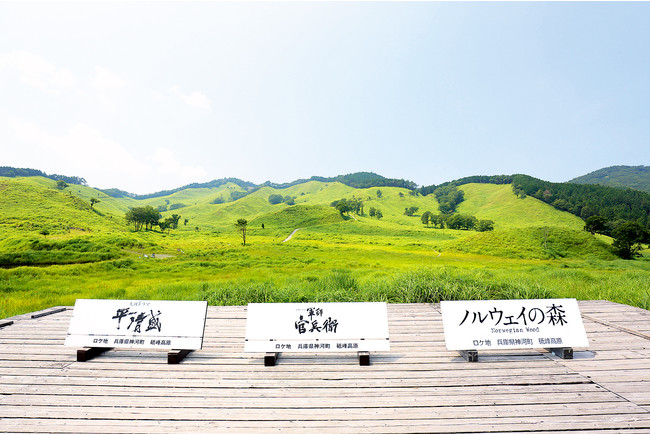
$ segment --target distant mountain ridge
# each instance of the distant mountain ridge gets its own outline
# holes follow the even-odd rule
[[[287,189],[314,181],[325,183],[338,183],[356,189],[379,187],[395,187],[408,189],[413,196],[434,194],[439,202],[444,202],[444,194],[455,197],[452,212],[459,203],[463,201],[462,192],[457,191],[457,187],[471,183],[486,184],[512,184],[514,193],[519,197],[533,196],[559,210],[568,212],[586,220],[592,216],[600,216],[612,221],[636,221],[650,228],[650,192],[641,189],[623,188],[597,184],[565,183],[553,183],[522,174],[512,175],[471,176],[437,185],[426,186],[418,188],[414,182],[402,179],[392,179],[370,172],[358,172],[350,174],[330,177],[313,176],[308,179],[301,179],[290,183],[278,184],[269,181],[258,185],[235,178],[224,178],[204,183],[193,183],[179,188],[143,195],[138,195],[117,189],[98,190],[115,199],[144,200],[161,199],[184,191],[189,193],[192,199],[186,195],[185,199],[174,199],[174,204],[168,199],[163,203],[155,204],[162,210],[174,209],[187,206],[189,200],[196,200],[197,189],[218,189],[229,184],[234,185],[238,190],[216,194],[210,199],[213,204],[235,201],[243,197],[254,193],[264,188]],[[14,177],[31,176],[41,176],[56,180],[62,179],[75,184],[85,185],[85,179],[77,177],[64,177],[60,175],[47,175],[38,170],[1,167],[0,176]],[[649,173],[649,166],[614,166],[614,170],[622,167],[624,172]]]
[[[582,184],[598,184],[612,187],[629,188],[650,192],[650,166],[627,166],[622,165],[603,168],[573,179],[567,182]]]
[[[24,177],[39,176],[57,181],[61,180],[67,183],[82,185],[86,186],[87,184],[85,179],[77,176],[69,176],[54,174],[48,174],[39,170],[26,168],[18,168],[7,166],[0,166],[0,176],[13,178],[14,177]]]
[[[412,190],[418,187],[416,183],[408,180],[387,178],[372,172],[357,172],[349,174],[330,177],[313,176],[308,179],[299,179],[292,182],[279,184],[268,181],[259,185],[236,178],[222,178],[203,183],[192,183],[178,188],[140,195],[116,188],[104,189],[97,189],[109,196],[116,198],[129,197],[140,200],[166,196],[187,189],[210,188],[217,188],[228,183],[232,183],[247,189],[258,189],[265,186],[281,189],[287,188],[310,181],[331,182],[339,182],[345,185],[355,188],[388,187],[400,187]],[[74,176],[49,175],[39,170],[33,169],[4,166],[0,168],[0,176],[9,177],[22,177],[39,176],[55,180],[63,180],[69,183],[87,186],[86,179]]]

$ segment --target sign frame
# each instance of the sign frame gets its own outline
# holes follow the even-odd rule
[[[193,350],[202,349],[207,313],[207,301],[128,300],[86,299],[76,299],[64,346],[85,347],[77,353],[77,361],[85,361],[113,348],[146,349],[161,349],[168,350],[168,363],[178,363]]]
[[[544,348],[563,358],[573,358],[573,347],[587,348],[589,344],[580,312],[576,299],[531,299],[440,301],[446,348],[458,351],[469,361],[478,361],[478,350],[500,350]]]
[[[327,353],[356,352],[362,365],[369,365],[369,351],[390,351],[390,342],[386,302],[377,302],[323,303],[248,303],[246,333],[244,352],[266,353],[265,365],[273,366],[279,354],[284,352],[299,353]]]

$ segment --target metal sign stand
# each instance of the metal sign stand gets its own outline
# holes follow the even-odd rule
[[[266,352],[264,359],[264,366],[275,366],[279,357],[281,353],[277,352]],[[370,352],[366,351],[358,351],[357,356],[360,366],[370,366]]]

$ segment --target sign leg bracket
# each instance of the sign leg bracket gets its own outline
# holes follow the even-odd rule
[[[558,357],[559,357],[563,359],[573,359],[573,348],[569,347],[559,347],[557,348],[547,348],[545,349]]]
[[[190,354],[193,350],[185,350],[173,349],[168,352],[167,357],[168,364],[179,364],[186,356]]]
[[[85,347],[82,349],[77,350],[77,362],[84,362],[92,359],[101,354],[105,352],[114,349],[109,347]]]
[[[466,361],[471,362],[478,362],[478,351],[476,350],[458,350],[459,353]]]
[[[370,364],[370,353],[367,351],[359,351],[357,354],[360,366],[369,366]]]
[[[264,361],[264,365],[267,366],[275,366],[280,353],[274,352],[268,352],[265,354]]]

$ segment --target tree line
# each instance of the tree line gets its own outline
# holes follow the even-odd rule
[[[273,205],[284,203],[288,205],[295,205],[295,197],[289,196],[288,195],[284,196],[283,196],[279,194],[271,194],[268,198],[268,202]]]
[[[590,184],[552,183],[525,175],[514,175],[512,185],[515,193],[531,196],[547,203],[557,209],[569,212],[586,220],[593,216],[601,216],[614,226],[618,226],[626,222],[637,222],[647,230],[650,226],[650,194],[642,191]]]
[[[135,207],[129,210],[125,215],[125,219],[128,225],[133,224],[136,232],[143,229],[148,230],[153,230],[157,225],[162,233],[165,230],[177,229],[181,216],[175,213],[161,221],[162,216],[159,211],[151,206],[147,206],[143,207]],[[185,218],[185,225],[188,220]]]
[[[75,176],[68,176],[56,174],[48,174],[39,170],[26,168],[18,168],[7,166],[0,166],[0,176],[13,178],[14,177],[31,177],[38,176],[48,178],[57,181],[63,181],[66,183],[86,186],[87,182],[84,178]]]
[[[608,236],[613,238],[612,248],[615,254],[624,259],[631,259],[642,256],[640,252],[643,248],[643,244],[650,244],[650,232],[638,222],[634,221],[630,222],[611,222],[601,216],[591,216],[585,221],[584,230],[589,232],[593,235],[597,233]]]
[[[478,220],[474,215],[452,214],[435,214],[430,211],[425,211],[421,216],[421,222],[428,227],[431,225],[435,228],[445,229],[444,228],[460,230],[475,230],[481,232],[494,230],[494,222],[491,220]]]
[[[357,172],[354,173],[332,177],[313,176],[308,179],[299,179],[289,183],[278,184],[268,181],[258,187],[267,186],[278,189],[282,189],[311,181],[326,182],[339,182],[345,185],[355,188],[388,187],[399,187],[414,190],[418,185],[410,180],[387,178],[372,172]]]
[[[336,200],[331,203],[330,206],[335,208],[340,214],[342,217],[345,213],[347,216],[351,212],[355,213],[356,215],[363,216],[365,211],[364,201],[356,198],[348,199],[343,198],[343,199]],[[379,219],[383,218],[382,210],[374,207],[370,207],[368,212],[369,216],[375,218]],[[378,197],[382,197],[380,192],[378,189]]]

